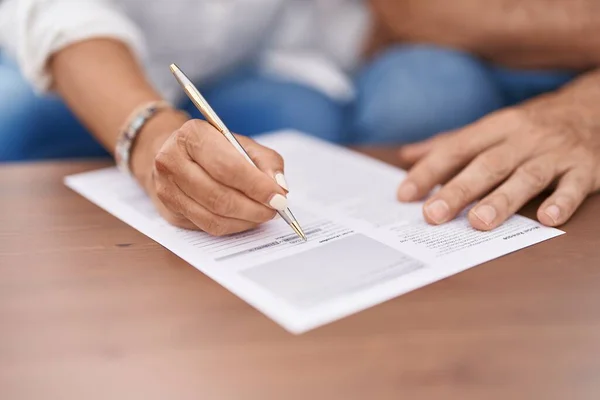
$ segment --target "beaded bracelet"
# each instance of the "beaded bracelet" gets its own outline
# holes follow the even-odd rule
[[[131,115],[121,132],[117,141],[115,152],[115,158],[117,166],[121,171],[127,174],[131,174],[130,167],[131,150],[139,133],[149,120],[158,113],[163,110],[173,108],[167,101],[154,101],[145,104],[136,109]]]

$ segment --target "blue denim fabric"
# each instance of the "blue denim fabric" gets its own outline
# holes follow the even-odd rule
[[[466,53],[432,46],[405,45],[391,48],[363,68],[356,76],[357,100],[351,105],[338,103],[311,88],[244,70],[226,77],[212,85],[201,88],[206,97],[232,131],[249,135],[291,127],[337,143],[404,143],[422,140],[441,132],[464,126],[497,109],[520,102],[538,94],[554,90],[573,79],[578,74],[568,71],[522,71],[506,69],[490,65]],[[0,54],[0,161],[106,156],[106,152],[86,131],[61,101],[53,96],[38,97],[24,80],[13,63]],[[197,118],[199,113],[188,103],[181,105]]]
[[[438,133],[458,128],[473,122],[491,112],[515,104],[539,94],[557,89],[574,78],[578,74],[570,71],[527,71],[513,70],[492,66],[468,54],[459,51],[424,45],[407,45],[390,48],[360,72],[356,81],[359,95],[354,110],[353,132],[355,141],[361,143],[406,143],[424,140]]]
[[[42,97],[37,96],[25,81],[16,67],[12,62],[2,57],[0,52],[0,161],[14,161],[74,157],[95,157],[108,155],[105,151],[76,119],[59,97],[49,95]]]
[[[338,103],[322,93],[306,86],[262,74],[250,69],[242,69],[225,77],[214,84],[200,88],[203,94],[216,112],[231,131],[250,136],[286,128],[295,129],[332,142],[343,143],[348,141],[346,125],[348,105]],[[182,107],[195,118],[201,118],[200,114],[190,101],[186,101]]]

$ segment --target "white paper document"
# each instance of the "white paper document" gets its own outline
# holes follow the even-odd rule
[[[561,234],[560,230],[549,228],[522,216],[515,216],[493,232],[480,232],[471,228],[464,216],[442,226],[429,226],[422,218],[421,203],[401,204],[396,201],[396,189],[406,172],[357,153],[293,132],[282,132],[259,137],[260,142],[280,152],[286,160],[286,177],[290,186],[290,207],[307,234],[308,243],[301,242],[281,218],[270,222],[253,231],[221,238],[213,237],[202,232],[184,230],[171,226],[159,217],[151,202],[132,179],[112,168],[66,177],[66,184],[88,199],[162,245],[292,332],[300,333],[354,313],[490,260]]]

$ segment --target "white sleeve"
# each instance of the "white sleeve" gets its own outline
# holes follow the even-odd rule
[[[138,57],[142,58],[145,50],[142,36],[135,24],[120,11],[113,1],[108,0],[0,0],[0,48],[16,60],[25,78],[39,91],[46,91],[52,85],[52,79],[47,68],[47,62],[54,53],[78,41],[100,37],[117,39],[127,44]]]
[[[271,75],[311,87],[340,102],[352,101],[356,97],[352,74],[359,64],[361,51],[370,28],[371,18],[367,5],[361,0],[290,0],[278,26],[274,31],[271,41],[259,59],[259,68]]]

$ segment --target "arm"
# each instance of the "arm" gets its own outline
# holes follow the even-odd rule
[[[0,46],[16,59],[24,75],[40,93],[51,89],[59,93],[73,112],[108,151],[113,153],[119,132],[131,112],[141,104],[161,98],[145,77],[139,61],[143,57],[145,44],[141,33],[134,23],[121,13],[112,0],[4,0],[0,5]],[[178,112],[162,113],[147,125],[148,134],[140,135],[139,147],[142,151],[133,153],[132,169],[140,182],[147,186],[152,162],[149,142],[156,138],[154,146],[158,146],[159,136],[169,134],[182,125],[185,120]],[[149,154],[144,160],[137,154]]]
[[[72,110],[109,152],[114,151],[120,130],[132,111],[141,104],[162,99],[147,81],[141,68],[131,52],[122,42],[103,39],[94,39],[74,44],[57,53],[50,59],[48,69],[53,79],[53,87],[61,96]],[[148,187],[150,181],[154,156],[170,134],[182,126],[187,120],[183,114],[173,111],[160,112],[145,125],[137,138],[132,155],[132,171],[143,186]]]
[[[583,69],[600,65],[600,4],[595,0],[457,0],[370,0],[378,22],[387,29],[388,41],[406,41],[432,43],[462,49],[513,67],[550,68],[570,68]]]
[[[131,113],[141,104],[161,98],[146,79],[135,55],[141,53],[136,27],[106,0],[7,0],[0,10],[0,41],[17,59],[27,78],[41,91],[50,87],[59,93],[77,116],[109,151],[113,151],[121,128]],[[246,138],[239,138],[259,168],[254,168],[241,157],[218,131],[203,121],[189,121],[175,110],[158,113],[141,130],[132,151],[132,170],[164,218],[175,225],[191,229],[200,229],[215,235],[225,235],[250,229],[273,218],[276,209],[286,209],[286,192],[275,182],[274,175],[283,173],[283,162],[278,154]]]

